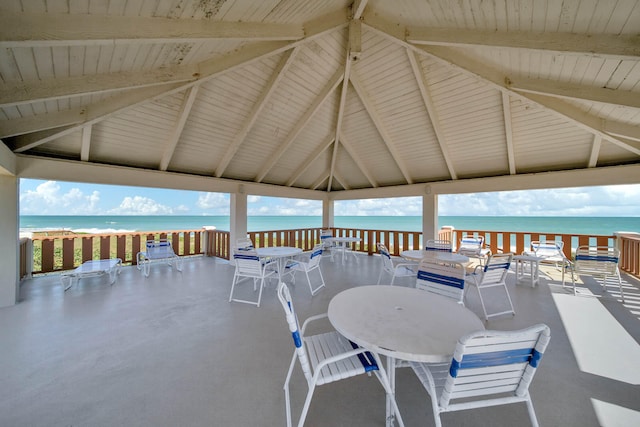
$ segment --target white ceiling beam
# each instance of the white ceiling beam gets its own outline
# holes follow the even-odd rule
[[[368,93],[362,84],[358,76],[354,73],[352,73],[351,82],[359,98],[382,139],[396,165],[402,174],[405,180],[408,184],[412,184],[413,180],[395,145],[384,124],[382,119]]]
[[[335,139],[330,166],[330,172],[327,191],[331,191],[333,178],[335,170],[335,165],[337,157],[338,148],[340,143],[340,138],[345,105],[351,71],[352,60],[350,51],[352,47],[348,46],[344,70],[344,78],[343,78],[338,108],[335,133]],[[352,42],[352,37],[349,35],[349,41]]]
[[[336,172],[335,172],[333,176],[334,180],[341,186],[342,186],[344,190],[350,190],[351,188],[346,182],[341,175]]]
[[[349,51],[349,58],[353,61],[357,61],[362,53],[362,47],[361,30],[362,26],[360,20],[352,20],[349,24],[349,43],[348,47]]]
[[[515,175],[517,172],[515,160],[515,153],[513,140],[512,119],[510,97],[508,93],[502,91],[502,100],[503,112],[505,128],[505,133],[507,152],[509,171],[510,175]]]
[[[285,197],[315,200],[326,200],[327,196],[326,192],[297,188],[292,188],[260,183],[243,182],[227,179],[163,171],[155,169],[144,169],[132,167],[117,166],[74,160],[64,160],[25,155],[16,155],[17,177],[25,178],[129,186],[133,183],[137,186],[155,188],[211,192],[238,193],[241,185],[246,194],[276,197]],[[3,154],[0,148],[0,160]]]
[[[550,96],[565,99],[576,99],[610,104],[636,108],[640,108],[640,93],[615,89],[611,89],[598,87],[589,87],[582,85],[566,82],[562,82],[540,79],[527,79],[518,77],[514,79],[509,78],[506,86],[513,90],[524,93],[531,93]]]
[[[290,179],[285,185],[288,186],[292,186],[298,179],[312,164],[316,162],[319,157],[331,146],[335,140],[335,136],[331,136],[318,146],[311,155],[307,158],[305,162],[300,165],[293,173]]]
[[[79,113],[83,118],[81,123],[76,125],[63,125],[43,131],[38,131],[24,135],[18,136],[14,139],[14,151],[20,153],[79,130],[84,126],[96,123],[149,100],[164,96],[167,90],[180,88],[183,86],[179,83],[168,87],[154,86],[130,91],[120,96],[109,98],[100,103],[81,109]],[[64,118],[66,115],[62,113],[59,115],[52,113]],[[40,116],[35,116],[35,120]]]
[[[0,121],[0,138],[4,138],[63,126],[83,123],[85,120],[86,108],[74,108],[74,109],[31,116]]]
[[[411,49],[406,49],[407,54],[411,65],[415,80],[418,85],[421,96],[429,117],[443,157],[451,178],[452,179],[457,179],[457,174],[453,166],[453,162],[449,153],[447,140],[440,125],[440,121],[427,84],[425,76],[419,64],[415,54]]]
[[[575,108],[558,100],[553,103],[548,102],[548,97],[532,94],[521,93],[513,90],[508,86],[508,78],[498,71],[447,47],[439,46],[417,46],[405,41],[405,27],[391,23],[377,15],[365,16],[365,23],[373,31],[384,38],[409,48],[414,49],[417,53],[426,54],[442,63],[451,66],[464,73],[479,79],[499,90],[507,93],[526,102],[532,102],[541,106],[555,114],[594,134],[599,134],[605,139],[634,153],[638,151],[636,147],[603,131],[603,120],[580,111]],[[562,105],[559,110],[554,107]]]
[[[360,156],[358,156],[352,146],[341,132],[341,142],[344,149],[352,159],[356,165],[367,179],[370,185],[375,188],[378,187],[378,183],[373,176],[362,160]]]
[[[285,74],[292,61],[295,56],[295,52],[299,47],[285,53],[273,72],[269,81],[259,97],[254,104],[252,109],[239,132],[236,135],[219,162],[216,168],[214,176],[221,177],[244,140],[255,123],[264,107],[267,103]]]
[[[323,182],[327,181],[329,177],[329,171],[327,170],[311,185],[312,190],[317,190]],[[326,191],[328,192],[329,188],[327,187]]]
[[[9,176],[17,176],[17,169],[16,165],[17,159],[16,155],[0,140],[0,175]]]
[[[0,83],[0,106],[4,107],[42,101],[92,94],[101,94],[119,90],[194,81],[199,77],[198,66],[181,66],[152,70],[147,70],[139,72],[123,72],[48,79],[35,81]]]
[[[528,32],[510,31],[506,32],[490,31],[479,31],[458,29],[408,27],[406,39],[410,43],[426,45],[447,46],[484,46],[549,51],[571,54],[602,56],[611,56],[623,59],[627,59],[640,57],[640,45],[637,35],[587,34],[539,32]]]
[[[2,10],[0,14],[0,47],[5,48],[44,46],[60,46],[145,43],[182,43],[213,39],[260,40],[264,41],[287,40],[298,40],[304,37],[303,26],[292,24],[276,24],[257,22],[216,22],[205,20],[152,17],[112,16],[83,14],[25,13]]]
[[[628,139],[636,141],[640,141],[640,127],[636,125],[630,125],[632,124],[614,122],[608,121],[604,121],[603,128],[605,133],[614,137],[619,137]]]
[[[323,89],[302,117],[298,121],[292,131],[288,134],[286,139],[279,146],[275,152],[268,158],[263,167],[257,175],[255,181],[260,183],[267,174],[275,165],[282,155],[290,146],[304,128],[311,120],[317,111],[324,103],[329,96],[343,80],[343,73],[341,69],[338,69],[331,79],[327,83]]]
[[[92,129],[92,125],[88,125],[82,128],[82,135],[81,150],[80,157],[81,161],[89,161],[90,148]]]
[[[459,54],[446,47],[436,46],[423,47],[419,49],[438,60],[455,67],[460,70],[484,81],[501,91],[507,91],[510,95],[528,102],[532,102],[541,106],[547,110],[583,129],[590,133],[599,134],[605,139],[625,149],[637,154],[638,149],[619,139],[605,133],[603,127],[603,120],[576,108],[559,99],[547,96],[530,93],[523,93],[512,90],[507,84],[509,79],[496,70]]]
[[[594,135],[594,139],[593,141],[592,148],[588,165],[589,168],[593,168],[597,166],[597,162],[601,146],[602,137],[599,135]]]
[[[354,0],[354,1],[351,7],[352,11],[352,18],[358,20],[361,18],[364,11],[367,5],[368,1],[369,0]]]
[[[194,85],[185,92],[183,103],[173,130],[168,140],[159,166],[159,170],[166,171],[174,154],[176,147],[197,96],[200,85]]]

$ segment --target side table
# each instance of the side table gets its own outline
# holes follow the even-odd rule
[[[545,258],[525,254],[517,255],[513,257],[516,267],[516,284],[528,282],[534,288],[539,282],[539,262]]]

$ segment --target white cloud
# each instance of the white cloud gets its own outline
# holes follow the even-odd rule
[[[229,199],[228,195],[221,193],[200,193],[196,202],[196,206],[199,208],[207,211],[206,214],[221,215],[229,215],[230,211]]]
[[[84,194],[79,188],[71,188],[67,193],[62,193],[60,185],[55,181],[47,181],[37,186],[35,190],[28,190],[20,194],[20,213],[26,215],[90,215],[99,213],[100,192],[94,191],[88,195]]]
[[[335,204],[335,215],[340,216],[418,216],[422,215],[422,197],[403,197],[400,198],[363,199],[354,201],[337,201]]]
[[[169,215],[174,214],[174,209],[156,202],[155,200],[146,197],[138,196],[131,197],[127,196],[122,201],[118,207],[110,210],[108,213],[118,215]]]

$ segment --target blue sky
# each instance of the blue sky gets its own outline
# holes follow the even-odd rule
[[[22,179],[20,183],[20,215],[229,215],[229,195],[224,193],[212,193],[117,186]],[[640,184],[599,187],[575,188],[448,195],[439,197],[439,214],[443,216],[619,216],[640,216]],[[422,200],[419,196],[401,199],[372,199],[336,202],[335,215],[395,215],[418,216],[422,215]],[[248,196],[248,215],[321,215],[321,202],[307,200]]]

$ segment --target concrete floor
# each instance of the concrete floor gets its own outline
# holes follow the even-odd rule
[[[64,294],[57,274],[23,281],[20,304],[0,309],[0,426],[285,426],[283,384],[293,348],[282,309],[275,296],[275,281],[266,287],[261,308],[227,301],[233,270],[226,261],[209,258],[186,259],[182,274],[164,265],[153,265],[147,279],[134,267],[124,267],[116,283],[110,287],[102,277],[85,279]],[[640,345],[640,293],[637,280],[624,275],[627,301],[624,305],[589,279],[577,298],[560,288],[556,277],[546,278],[535,288],[514,284],[514,274],[510,275],[509,288],[517,313],[488,321],[488,329],[516,329],[543,321],[551,327],[551,341],[530,390],[541,426],[640,425]],[[362,377],[318,387],[307,420],[307,426],[384,426],[384,394],[375,377]],[[311,299],[304,277],[300,274],[292,293],[300,319],[325,311],[331,298],[342,289],[377,282],[379,258],[360,255],[358,263],[348,258],[346,266],[322,260],[327,287]],[[430,426],[434,424],[428,397],[409,368],[398,370],[397,400],[407,426]],[[524,403],[442,415],[444,426],[504,426],[529,425]],[[292,385],[295,417],[300,411],[307,387],[297,366]],[[477,313],[482,312],[474,289],[470,291],[466,305]]]

